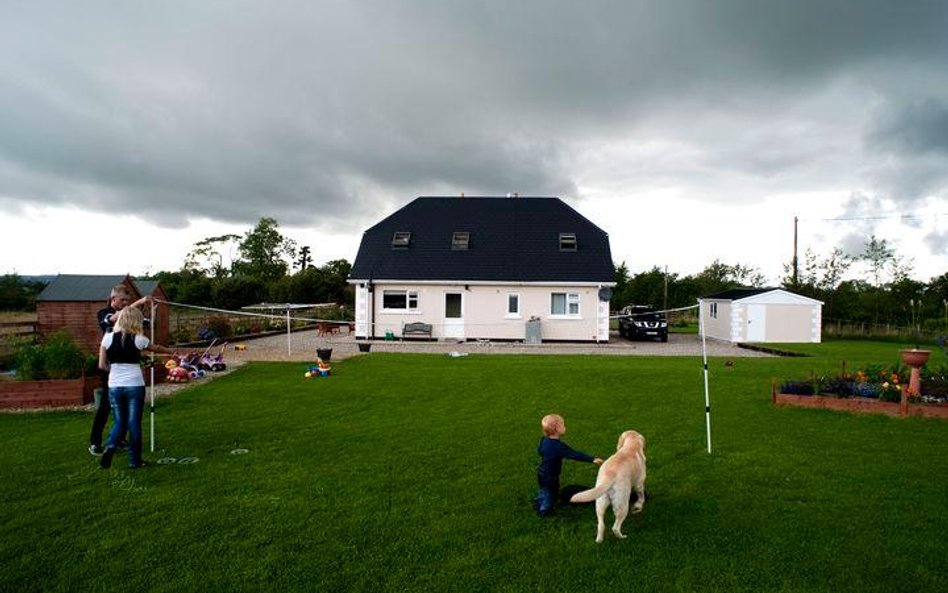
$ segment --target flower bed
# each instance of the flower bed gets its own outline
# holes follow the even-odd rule
[[[948,418],[948,369],[943,368],[935,370],[922,368],[920,394],[909,393],[907,385],[908,371],[906,367],[897,364],[890,367],[870,365],[851,374],[846,372],[844,362],[842,375],[834,377],[821,377],[813,376],[806,380],[789,380],[779,385],[775,382],[772,387],[772,400],[774,404],[814,408],[823,408],[855,412],[881,413],[897,416],[911,415]]]

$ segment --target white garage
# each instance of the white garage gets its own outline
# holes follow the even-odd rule
[[[821,328],[822,302],[814,299],[776,288],[741,288],[710,295],[699,299],[707,337],[737,343],[821,343]]]

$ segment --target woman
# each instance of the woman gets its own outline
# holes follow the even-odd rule
[[[130,439],[129,448],[129,467],[133,469],[147,465],[141,458],[142,448],[141,424],[145,394],[145,383],[141,368],[142,352],[172,354],[173,350],[151,343],[143,333],[143,313],[135,307],[125,307],[118,313],[113,332],[104,335],[99,352],[99,369],[108,372],[108,393],[114,420],[100,464],[102,468],[109,468],[119,440],[128,431]]]

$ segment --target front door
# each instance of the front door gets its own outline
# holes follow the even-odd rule
[[[752,304],[747,306],[747,325],[746,340],[749,342],[764,342],[766,339],[766,305]]]
[[[463,293],[445,293],[444,338],[464,339],[463,300]]]

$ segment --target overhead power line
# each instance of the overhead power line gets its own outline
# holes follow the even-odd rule
[[[945,216],[948,216],[948,213],[936,213],[934,214],[896,214],[877,216],[863,216],[841,217],[831,218],[809,219],[800,219],[804,220],[828,222],[841,221],[862,221],[899,219],[903,220],[912,219],[928,219]]]

